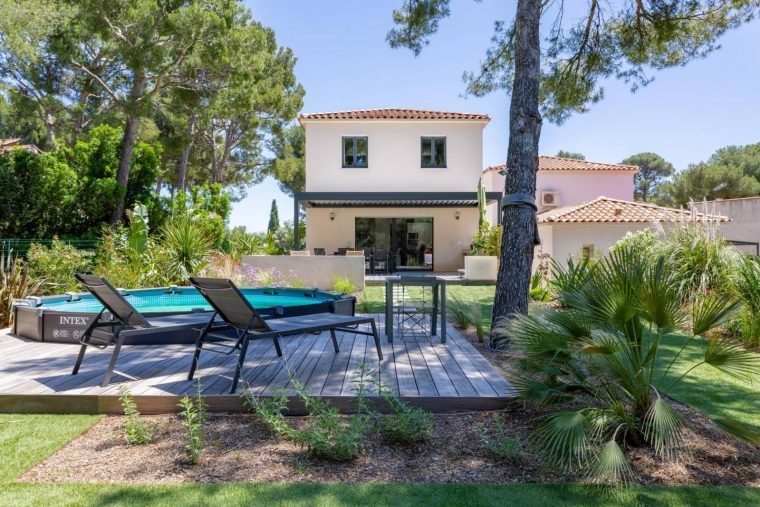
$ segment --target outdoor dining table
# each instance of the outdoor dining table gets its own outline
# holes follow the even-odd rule
[[[431,335],[435,337],[438,323],[440,321],[440,335],[441,343],[446,343],[446,284],[445,279],[434,276],[388,276],[385,281],[385,333],[389,343],[393,343],[394,326],[393,323],[393,287],[395,284],[407,286],[428,287],[432,287],[432,304],[433,308],[431,316]]]

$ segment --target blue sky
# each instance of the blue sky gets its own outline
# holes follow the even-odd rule
[[[499,92],[483,98],[463,97],[462,72],[475,69],[489,44],[495,19],[512,20],[514,3],[495,0],[452,0],[452,16],[442,21],[429,46],[416,59],[410,51],[390,49],[384,37],[392,26],[391,12],[402,0],[368,1],[247,0],[255,18],[275,30],[279,44],[291,47],[298,58],[296,74],[306,91],[304,112],[396,107],[487,113],[492,119],[484,132],[484,161],[487,166],[506,161],[509,97]],[[633,94],[623,82],[605,82],[605,98],[585,114],[573,116],[560,127],[544,122],[539,152],[553,156],[560,149],[582,152],[588,160],[618,162],[635,152],[654,151],[673,163],[679,170],[706,158],[718,148],[731,144],[746,144],[760,141],[760,67],[757,56],[760,51],[760,20],[725,35],[721,40],[722,48],[702,60],[655,74],[655,82]],[[251,231],[265,230],[272,198],[277,198],[281,220],[292,219],[292,200],[280,192],[273,180],[249,188],[247,198],[234,205],[230,225],[245,225]]]

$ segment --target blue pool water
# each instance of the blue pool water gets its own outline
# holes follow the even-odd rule
[[[142,289],[128,292],[125,297],[136,310],[142,313],[179,313],[190,312],[198,309],[213,310],[207,302],[194,288],[182,288],[174,290],[158,289]],[[306,289],[241,289],[241,291],[255,309],[273,308],[278,306],[284,308],[297,306],[318,304],[339,298],[337,295]],[[102,309],[102,305],[90,295],[84,295],[77,301],[45,301],[41,307],[56,311],[69,312],[97,313]]]

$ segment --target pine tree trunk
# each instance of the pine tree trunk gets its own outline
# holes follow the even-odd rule
[[[538,148],[541,126],[539,107],[540,73],[540,30],[541,0],[518,0],[515,22],[515,70],[510,109],[510,126],[505,189],[506,194],[523,193],[535,197],[538,160]],[[527,205],[513,205],[505,208],[505,213],[500,260],[493,311],[492,326],[504,320],[527,313],[536,229],[536,210]],[[491,346],[502,349],[508,347],[510,337],[491,333]]]
[[[131,107],[128,111],[122,140],[120,148],[120,155],[119,168],[117,174],[117,184],[119,185],[121,193],[112,218],[112,224],[116,224],[122,220],[123,215],[125,208],[125,201],[129,175],[131,168],[131,162],[134,149],[140,116],[138,110],[138,101],[142,97],[146,83],[145,76],[138,76],[133,83],[132,89],[130,93],[130,103]]]
[[[180,159],[178,163],[178,191],[184,192],[186,187],[186,182],[187,168],[193,141],[193,137],[196,120],[196,114],[192,113],[189,118],[188,129],[188,141],[182,151]]]

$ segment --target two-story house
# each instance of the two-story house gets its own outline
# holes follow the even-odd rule
[[[302,115],[299,120],[305,131],[306,146],[305,191],[295,195],[296,210],[305,207],[306,246],[309,251],[323,250],[329,255],[340,248],[386,250],[394,270],[421,270],[454,271],[462,266],[464,252],[468,250],[478,226],[477,188],[483,165],[483,128],[490,122],[486,114],[455,113],[402,109],[380,109]],[[487,200],[495,205],[501,197],[501,191],[495,190],[487,194]]]
[[[503,165],[482,169],[483,130],[489,121],[488,115],[403,109],[376,109],[326,113],[303,114],[300,118],[306,140],[306,174],[305,191],[295,195],[295,214],[297,222],[301,207],[305,208],[307,250],[329,255],[342,249],[368,250],[387,252],[391,271],[416,270],[454,271],[462,267],[478,225],[477,185],[481,180],[486,190],[488,218],[492,225],[498,224],[507,168]],[[536,182],[536,199],[541,246],[536,250],[537,255],[546,254],[563,264],[568,257],[602,253],[629,232],[660,225],[675,224],[686,219],[728,221],[726,217],[713,216],[634,202],[634,177],[639,167],[546,156],[540,156]]]

